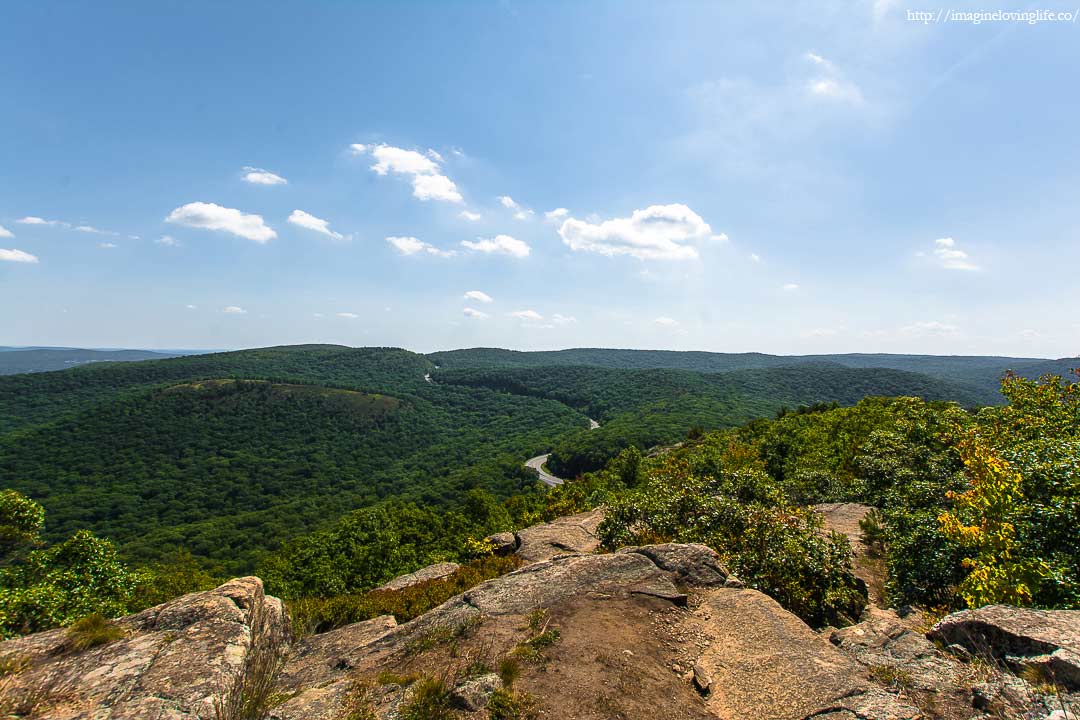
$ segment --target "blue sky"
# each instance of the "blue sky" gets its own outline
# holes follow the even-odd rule
[[[525,349],[602,346],[794,353],[858,351],[1061,356],[1080,354],[1077,192],[1080,181],[1079,25],[1070,21],[928,21],[908,19],[922,4],[865,0],[858,2],[605,2],[7,3],[0,31],[0,344],[224,348],[307,342],[402,346],[421,351],[484,345]],[[1073,9],[1066,6],[955,5],[967,11]]]

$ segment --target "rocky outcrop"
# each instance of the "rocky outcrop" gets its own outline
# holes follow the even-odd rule
[[[1073,690],[1080,690],[1080,610],[1040,610],[998,605],[954,613],[936,624],[928,636],[948,646],[961,646],[974,655],[1001,660],[1013,670],[1021,671],[1025,668],[1035,668],[1048,679]]]
[[[116,621],[124,636],[78,653],[69,649],[68,631],[60,629],[0,643],[0,657],[26,665],[21,671],[4,679],[3,698],[34,707],[33,714],[55,720],[94,718],[177,720],[214,717],[214,701],[228,691],[257,647],[277,647],[287,640],[288,625],[281,602],[264,594],[259,578],[237,578],[211,591],[191,594]]]
[[[437,580],[448,576],[460,568],[459,564],[451,562],[441,562],[420,569],[414,572],[400,576],[377,588],[376,591],[397,591],[431,580]]]
[[[559,518],[549,523],[533,526],[516,532],[517,542],[516,554],[526,563],[537,562],[568,553],[591,553],[598,549],[600,544],[596,534],[598,526],[603,519],[603,510],[597,509],[590,512]]]

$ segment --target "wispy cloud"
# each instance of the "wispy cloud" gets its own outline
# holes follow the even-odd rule
[[[970,271],[976,271],[980,269],[971,259],[967,252],[960,249],[952,237],[935,239],[935,247],[931,254],[942,268],[951,270]]]
[[[176,208],[165,218],[165,222],[197,228],[226,232],[258,243],[264,244],[277,237],[276,232],[264,223],[263,218],[256,214],[246,214],[236,209],[224,207],[213,203],[193,202]]]
[[[153,242],[157,244],[171,247],[180,245],[178,241],[173,237],[169,235],[163,235]]]
[[[539,322],[544,319],[542,315],[534,310],[530,309],[521,310],[508,313],[508,316],[523,320]]]
[[[465,307],[463,310],[463,316],[473,319],[485,319],[490,316],[486,313],[471,307]]]
[[[481,213],[472,212],[467,210],[463,210],[458,214],[461,218],[472,222],[479,221],[482,217]]]
[[[528,244],[509,235],[500,234],[493,238],[486,239],[482,238],[475,241],[462,241],[461,245],[473,251],[488,254],[504,254],[520,258],[527,257],[531,251]]]
[[[853,82],[846,79],[844,75],[834,63],[813,52],[807,52],[804,57],[814,67],[815,71],[807,82],[807,88],[811,95],[832,100],[840,101],[854,105],[861,105],[864,101],[860,88]]]
[[[442,257],[449,257],[455,254],[453,251],[445,251],[417,238],[409,236],[391,236],[384,239],[402,255],[410,256],[422,253]]]
[[[464,293],[464,299],[475,300],[484,303],[489,303],[493,302],[493,298],[481,291],[477,290],[471,290]]]
[[[251,167],[244,167],[242,177],[244,181],[252,184],[263,185],[281,185],[288,184],[286,178],[270,171],[259,168]]]
[[[237,306],[225,306],[222,311],[227,314],[246,314],[247,312],[244,308]]]
[[[31,264],[35,264],[39,262],[38,258],[31,254],[18,249],[6,249],[0,248],[0,261]]]
[[[298,209],[293,211],[288,218],[289,223],[314,231],[336,240],[342,240],[346,238],[340,233],[330,230],[328,221],[312,215],[304,211]]]
[[[13,238],[15,237],[13,233],[1,225],[0,226],[0,238]]]
[[[567,208],[559,207],[544,213],[545,219],[549,222],[555,223],[562,222],[569,215],[569,211]]]
[[[357,319],[361,316],[359,314],[351,312],[339,312],[335,314],[338,318],[347,319]]]

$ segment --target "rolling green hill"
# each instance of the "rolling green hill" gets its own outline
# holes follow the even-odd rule
[[[185,353],[138,350],[100,350],[69,348],[6,348],[0,348],[0,375],[61,370],[81,365],[100,362],[126,362],[153,359],[163,359]]]
[[[444,369],[568,366],[589,366],[619,369],[679,369],[710,373],[829,364],[852,368],[881,368],[920,373],[953,383],[961,383],[982,394],[983,402],[1001,403],[998,387],[1001,376],[1010,370],[1031,379],[1046,374],[1066,375],[1074,368],[1080,367],[1080,358],[1043,359],[988,356],[945,356],[890,354],[851,354],[782,356],[759,353],[717,353],[713,352],[579,348],[555,351],[523,352],[490,348],[475,348],[432,353],[426,357]]]
[[[534,479],[521,465],[524,458],[553,449],[552,468],[565,476],[600,467],[623,447],[676,443],[692,428],[729,427],[791,407],[821,403],[853,404],[866,395],[911,395],[956,401],[968,407],[997,401],[981,378],[998,378],[999,359],[926,358],[917,356],[828,356],[794,359],[767,355],[583,350],[537,353],[479,349],[422,355],[400,349],[303,345],[119,363],[91,363],[64,371],[0,376],[0,486],[26,492],[46,506],[49,540],[86,527],[119,543],[128,559],[148,563],[183,547],[224,573],[250,572],[262,556],[293,536],[310,532],[351,511],[397,498],[436,508],[458,508],[473,487],[502,498],[536,490]],[[586,415],[604,423],[600,430],[587,431]],[[897,363],[927,369],[918,373],[887,366]]]
[[[851,405],[868,396],[918,396],[930,400],[951,400],[966,406],[979,406],[997,398],[965,385],[949,382],[926,375],[890,369],[850,368],[828,363],[806,363],[800,366],[712,373],[665,369],[635,370],[564,366],[441,370],[434,375],[439,382],[481,386],[513,394],[558,400],[601,422],[601,427],[593,432],[568,434],[555,442],[548,465],[555,473],[568,477],[599,468],[623,448],[633,445],[641,449],[682,440],[690,429],[734,427],[754,418],[772,416],[783,408],[828,403]]]

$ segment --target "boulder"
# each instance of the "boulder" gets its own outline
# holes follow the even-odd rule
[[[176,720],[214,717],[213,702],[225,693],[257,648],[275,652],[278,645],[288,637],[288,622],[280,602],[264,595],[262,583],[257,577],[238,578],[210,591],[191,594],[116,621],[125,634],[120,639],[75,653],[66,647],[67,630],[60,629],[0,643],[0,657],[20,657],[27,667],[6,679],[5,697],[17,698],[35,693],[44,697],[35,712],[55,720],[107,717],[122,720],[151,717],[160,720]]]
[[[461,565],[451,562],[441,562],[420,569],[414,572],[402,575],[375,589],[377,591],[398,591],[427,581],[440,579],[448,576],[459,569]]]
[[[1000,660],[1016,672],[1026,667],[1038,667],[1053,681],[1069,689],[1080,689],[1080,610],[1041,610],[1000,605],[993,605],[954,613],[941,620],[928,633],[929,638],[947,645],[960,645],[976,656]]]
[[[724,586],[730,575],[726,568],[722,565],[718,554],[709,547],[699,544],[688,544],[668,543],[648,546],[621,548],[618,553],[634,553],[644,555],[662,570],[674,573],[677,579],[691,585],[701,587]]]
[[[512,554],[516,551],[518,542],[517,537],[513,532],[500,532],[486,537],[485,540],[493,546],[493,554],[503,556]]]
[[[585,513],[559,518],[551,522],[530,527],[516,532],[517,546],[516,554],[526,563],[543,561],[559,555],[579,553],[591,553],[596,551],[600,544],[596,534],[598,526],[603,519],[603,510],[598,509]]]

